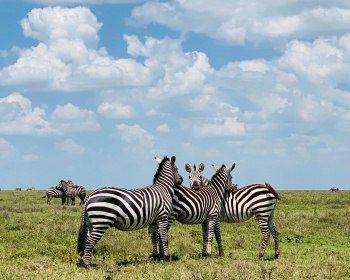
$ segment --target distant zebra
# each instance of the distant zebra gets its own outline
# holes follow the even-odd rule
[[[51,187],[46,190],[46,196],[45,194],[42,198],[48,197],[47,198],[47,204],[50,204],[53,197],[54,198],[61,198],[63,194],[64,193],[60,190],[56,188],[52,187]]]
[[[81,200],[79,205],[80,205],[84,202],[86,195],[86,191],[84,187],[82,186],[77,186],[70,180],[67,181],[61,180],[57,186],[55,187],[58,189],[62,191],[63,192],[62,201],[62,206],[66,202],[67,205],[69,205],[69,199],[71,199],[71,205],[75,205],[75,197],[78,196]]]
[[[35,189],[35,187],[29,187],[25,190],[30,191]]]
[[[18,187],[14,190],[17,191],[21,191],[21,187]]]
[[[278,233],[274,224],[274,213],[277,202],[281,198],[278,194],[269,184],[265,182],[265,185],[257,184],[251,185],[231,191],[226,192],[223,202],[221,215],[220,216],[220,222],[233,223],[238,223],[243,222],[249,219],[253,216],[255,216],[258,222],[263,238],[262,245],[259,254],[259,258],[262,259],[271,233],[274,239],[275,245],[275,258],[279,258],[278,237]],[[215,226],[215,236],[217,240],[220,254],[223,254],[222,244],[221,243],[220,225],[218,222]],[[208,183],[208,179],[202,176],[200,184],[201,187],[205,187]],[[228,180],[228,185],[232,185],[232,177],[229,173]],[[214,171],[218,170],[218,167],[213,165]],[[190,181],[192,180],[190,173]]]
[[[139,189],[101,188],[92,192],[86,199],[83,207],[82,220],[79,232],[77,249],[81,257],[77,261],[78,266],[82,265],[89,266],[91,263],[91,256],[92,250],[96,244],[101,238],[108,228],[115,227],[120,230],[129,231],[140,229],[149,226],[151,234],[159,229],[163,251],[161,255],[168,260],[170,259],[167,231],[168,219],[172,209],[172,200],[175,186],[181,184],[183,180],[175,163],[176,158],[173,156],[170,161],[166,156],[161,162],[154,176],[153,185]],[[82,258],[85,253],[85,265]]]
[[[329,190],[335,192],[339,191],[339,188],[335,187],[333,187]]]
[[[203,243],[202,256],[205,257],[211,255],[212,249],[212,243],[215,224],[221,211],[221,206],[224,193],[226,188],[230,188],[232,186],[226,185],[228,174],[234,169],[235,165],[234,163],[230,168],[226,169],[224,164],[214,175],[206,188],[203,188],[199,191],[195,191],[182,185],[175,189],[173,200],[173,210],[169,218],[168,228],[170,228],[175,219],[184,224],[202,224]],[[157,247],[155,245],[154,248],[153,255],[155,255]],[[157,240],[153,240],[154,243]]]

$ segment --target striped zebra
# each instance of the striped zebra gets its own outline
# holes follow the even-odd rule
[[[53,198],[61,198],[63,194],[64,193],[60,190],[54,187],[51,187],[46,190],[46,196],[45,194],[42,198],[48,197],[47,198],[47,204],[51,204],[52,197]]]
[[[339,191],[339,188],[335,187],[333,187],[329,190],[335,192]]]
[[[227,170],[224,164],[213,176],[209,182],[208,186],[198,191],[193,190],[182,185],[175,189],[173,200],[173,210],[169,218],[168,229],[172,226],[173,222],[176,220],[184,224],[202,224],[203,243],[202,256],[206,257],[211,255],[214,226],[221,211],[222,200],[224,195],[225,189],[231,187],[231,186],[226,185],[228,174],[235,168],[235,163],[229,168]],[[153,256],[156,253],[156,246],[154,246]],[[156,240],[152,240],[152,242],[156,242]]]
[[[30,191],[31,191],[35,189],[35,187],[29,187],[25,190]]]
[[[259,259],[263,258],[270,234],[272,234],[275,244],[275,258],[279,258],[278,237],[278,233],[274,224],[274,213],[277,202],[280,198],[277,192],[273,189],[271,185],[265,182],[265,184],[255,184],[234,190],[226,191],[222,206],[222,211],[220,215],[220,222],[233,223],[238,223],[246,221],[254,216],[257,219],[263,238],[262,246],[259,252]],[[215,226],[215,235],[218,245],[221,256],[223,252],[221,241],[220,225],[218,222]],[[205,188],[209,181],[208,179],[202,176],[200,182],[200,188],[204,187]],[[228,180],[228,185],[232,185],[232,177],[229,173]],[[212,164],[214,171],[218,171],[218,167]],[[190,173],[189,177],[191,182],[193,180]]]
[[[21,191],[21,187],[18,187],[14,190],[17,191]]]
[[[82,220],[79,232],[77,249],[80,257],[77,261],[78,266],[84,265],[88,267],[91,263],[91,256],[92,250],[96,244],[101,238],[108,228],[113,227],[123,231],[128,231],[137,230],[148,226],[149,230],[152,235],[159,230],[161,242],[163,249],[161,256],[167,260],[170,260],[167,231],[168,219],[172,209],[172,200],[175,186],[181,184],[183,180],[175,163],[176,158],[173,156],[170,161],[166,155],[161,162],[154,176],[153,185],[148,186],[140,189],[102,188],[94,191],[87,197],[83,207]],[[85,264],[82,258],[85,253]]]
[[[77,186],[70,180],[67,181],[61,180],[57,186],[55,187],[58,189],[62,191],[63,192],[62,201],[62,206],[66,202],[67,205],[69,205],[69,199],[71,199],[71,205],[75,205],[75,197],[79,197],[81,201],[79,205],[80,205],[84,202],[86,195],[86,191],[84,187],[82,186]]]

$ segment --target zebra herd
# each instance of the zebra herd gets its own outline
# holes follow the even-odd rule
[[[174,155],[170,160],[166,155],[163,159],[155,158],[159,166],[154,176],[153,184],[139,189],[103,188],[97,189],[85,198],[79,232],[77,249],[80,256],[77,261],[77,265],[87,267],[91,265],[91,254],[94,247],[111,226],[123,231],[131,231],[148,227],[152,242],[153,249],[152,256],[156,259],[160,258],[171,261],[168,245],[168,232],[174,221],[176,220],[184,224],[202,224],[203,243],[202,256],[210,256],[212,251],[212,242],[214,234],[219,248],[219,255],[223,254],[221,241],[220,222],[233,223],[243,222],[255,216],[258,222],[263,238],[263,242],[259,254],[259,259],[263,258],[267,243],[271,233],[275,242],[275,258],[279,258],[278,239],[278,233],[274,224],[274,213],[277,202],[280,198],[276,191],[267,182],[263,185],[257,184],[238,189],[236,184],[232,184],[231,172],[235,167],[235,163],[227,169],[225,165],[219,167],[212,165],[215,172],[211,179],[203,177],[201,173],[204,169],[204,164],[200,164],[199,169],[192,168],[186,163],[185,170],[189,172],[190,188],[181,185],[183,180],[175,163],[176,159]],[[59,184],[64,193],[68,193],[64,188],[70,184]]]
[[[46,195],[41,198],[47,198],[47,204],[51,203],[52,198],[62,198],[62,205],[67,204],[65,205],[69,205],[69,201],[71,201],[71,205],[75,205],[75,197],[79,197],[81,201],[79,205],[80,205],[84,202],[86,195],[86,191],[84,187],[75,185],[71,180],[66,181],[62,180],[61,180],[56,187],[51,187],[46,190]]]

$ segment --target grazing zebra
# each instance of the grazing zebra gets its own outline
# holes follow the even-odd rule
[[[83,207],[82,220],[79,232],[77,248],[81,258],[76,261],[78,266],[82,265],[89,266],[91,263],[91,256],[92,250],[96,244],[101,238],[108,228],[113,227],[125,231],[130,231],[140,229],[149,226],[151,234],[158,229],[160,233],[161,242],[163,250],[161,256],[167,260],[170,260],[167,231],[168,219],[172,209],[172,200],[175,186],[181,184],[183,180],[175,163],[176,158],[173,156],[170,161],[165,155],[155,174],[152,185],[139,189],[101,188],[92,192],[86,199]],[[85,253],[85,265],[82,258]]]
[[[30,191],[35,189],[35,187],[29,187],[25,190]]]
[[[81,200],[79,205],[81,205],[85,199],[86,195],[86,191],[84,187],[82,186],[77,186],[70,180],[67,182],[63,180],[62,179],[56,187],[58,189],[62,191],[63,192],[62,201],[62,206],[66,202],[67,205],[69,205],[69,199],[71,199],[71,205],[75,205],[75,197],[78,196]]]
[[[333,187],[329,190],[332,191],[336,192],[339,191],[339,188],[335,187]]]
[[[14,190],[17,191],[21,191],[21,187],[18,187]]]
[[[183,224],[202,224],[203,243],[202,256],[205,257],[211,255],[212,247],[212,242],[215,224],[221,211],[221,206],[224,193],[226,188],[230,188],[230,186],[226,185],[228,174],[235,168],[235,163],[229,168],[227,170],[224,164],[213,176],[209,182],[210,182],[206,188],[203,188],[199,191],[195,191],[182,185],[175,189],[173,200],[173,210],[169,218],[168,230],[176,219]],[[153,255],[155,256],[157,247],[154,245]],[[153,238],[152,242],[154,243],[157,241]]]
[[[64,193],[60,190],[56,188],[52,187],[51,187],[46,190],[46,196],[45,194],[42,198],[48,197],[47,198],[47,204],[50,204],[53,197],[54,198],[61,198],[63,194]]]
[[[262,259],[271,233],[275,243],[275,258],[279,258],[278,237],[278,233],[274,224],[274,213],[277,202],[281,198],[278,194],[269,184],[265,182],[265,185],[257,184],[250,185],[236,190],[232,190],[225,192],[225,195],[222,206],[222,211],[220,217],[220,222],[233,223],[238,223],[243,222],[249,219],[253,216],[255,216],[258,222],[263,238],[262,246],[259,252],[259,258]],[[215,235],[218,245],[220,254],[223,254],[222,244],[221,243],[220,225],[218,222],[215,226]],[[208,179],[202,176],[200,183],[200,188],[205,187],[208,183]],[[228,185],[232,185],[232,177],[229,173],[228,180]],[[218,170],[218,167],[213,165],[214,171]]]

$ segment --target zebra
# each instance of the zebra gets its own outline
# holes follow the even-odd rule
[[[86,195],[86,191],[84,187],[82,186],[77,186],[70,180],[67,182],[63,180],[62,179],[56,187],[58,189],[62,191],[63,192],[62,201],[62,206],[66,202],[67,205],[69,205],[69,199],[71,199],[71,205],[75,205],[75,197],[78,196],[81,200],[79,205],[81,205],[85,199]]]
[[[189,174],[189,179],[191,188],[195,190],[199,190],[200,188],[200,183],[202,179],[202,175],[201,172],[203,171],[205,167],[204,163],[200,163],[199,165],[199,169],[197,171],[195,163],[193,166],[193,169],[191,169],[191,167],[188,163],[185,165],[185,169]],[[203,178],[205,180],[206,184],[204,185],[205,187],[209,185],[210,180],[204,177]],[[237,189],[237,185],[232,183],[231,188],[233,190]]]
[[[225,189],[231,186],[226,185],[228,174],[235,168],[235,163],[229,168],[227,170],[224,164],[213,176],[208,186],[198,191],[193,190],[182,185],[175,189],[173,200],[173,210],[169,218],[168,228],[169,230],[175,220],[177,220],[184,224],[202,224],[203,243],[202,256],[207,257],[211,255],[214,226],[221,210],[222,199],[224,195]],[[153,255],[157,254],[157,246],[154,244],[154,248]],[[152,243],[156,243],[156,239],[153,238]]]
[[[271,232],[275,243],[275,260],[279,257],[278,233],[274,224],[274,213],[277,201],[281,199],[277,192],[273,189],[271,185],[266,182],[263,184],[255,184],[234,190],[226,191],[222,205],[222,210],[219,221],[229,223],[238,223],[246,221],[253,216],[255,216],[258,222],[263,238],[262,246],[259,252],[259,259],[263,258]],[[219,249],[219,254],[223,255],[223,251],[221,241],[220,225],[218,222],[215,226],[215,237],[216,237]],[[208,185],[208,179],[202,176],[200,183],[200,189]],[[228,180],[228,185],[232,185],[232,177],[229,173]],[[218,170],[218,166],[212,165],[214,172]],[[190,182],[192,181],[190,173]]]
[[[339,191],[339,188],[335,187],[333,187],[329,190],[335,192]]]
[[[14,190],[17,191],[21,191],[21,187],[18,187]]]
[[[161,162],[154,176],[153,185],[148,186],[140,189],[126,189],[106,187],[95,190],[86,198],[83,208],[81,225],[79,230],[77,251],[80,256],[77,261],[78,266],[84,265],[87,267],[91,265],[91,256],[92,250],[96,244],[101,238],[108,228],[113,227],[123,231],[128,231],[137,230],[148,226],[151,234],[159,232],[163,250],[161,256],[167,260],[171,260],[168,247],[168,237],[167,232],[168,218],[172,209],[172,199],[176,186],[181,184],[183,180],[175,163],[176,158],[173,156],[170,161],[166,155]],[[85,262],[81,259],[85,254]]]
[[[45,194],[42,198],[48,197],[47,198],[47,204],[51,204],[52,197],[53,198],[61,198],[63,194],[64,193],[60,190],[54,187],[51,187],[46,190],[46,196]]]
[[[25,190],[30,191],[35,189],[35,187],[29,187]]]

